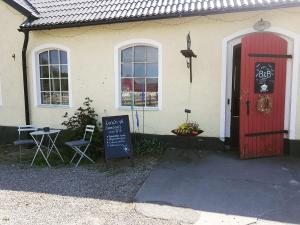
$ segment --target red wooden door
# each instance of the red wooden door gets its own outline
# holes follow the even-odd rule
[[[281,155],[283,152],[284,142],[284,120],[285,98],[286,73],[287,53],[287,41],[271,33],[255,33],[242,38],[241,74],[240,109],[240,155],[241,159]]]

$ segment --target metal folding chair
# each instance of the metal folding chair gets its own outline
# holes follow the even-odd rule
[[[19,146],[19,155],[20,163],[22,160],[22,146],[34,145],[34,147],[32,149],[35,147],[35,143],[34,141],[29,134],[29,133],[37,130],[37,128],[33,125],[25,125],[23,126],[19,126],[18,129],[18,140],[14,141],[14,144],[18,146]]]
[[[75,153],[70,162],[71,164],[77,155],[81,156],[76,164],[76,168],[77,167],[84,156],[86,158],[93,163],[95,163],[90,157],[86,155],[86,152],[89,147],[91,143],[95,127],[94,125],[87,125],[85,131],[83,138],[83,139],[66,142],[65,144],[70,147],[75,151]]]

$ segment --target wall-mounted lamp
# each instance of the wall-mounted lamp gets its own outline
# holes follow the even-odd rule
[[[190,31],[187,36],[187,49],[185,50],[181,50],[181,54],[186,58],[187,66],[187,67],[190,71],[190,83],[192,83],[192,58],[197,58],[197,54],[196,56],[193,51],[191,49],[191,44]]]
[[[261,18],[260,20],[256,22],[253,26],[253,29],[257,31],[264,31],[270,28],[271,27],[271,23],[268,21],[264,20]]]

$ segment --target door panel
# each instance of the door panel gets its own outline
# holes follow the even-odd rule
[[[283,153],[284,123],[286,68],[287,41],[271,33],[256,33],[245,37],[242,40],[241,73],[240,108],[240,157],[244,159],[260,157],[280,155]],[[257,109],[259,104],[261,110],[270,111],[268,112],[262,112]]]

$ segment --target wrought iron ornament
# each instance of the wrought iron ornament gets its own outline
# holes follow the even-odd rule
[[[259,95],[259,97],[257,101],[257,111],[263,113],[267,114],[271,112],[273,107],[273,103],[271,97],[268,95]]]
[[[186,58],[187,66],[187,67],[190,71],[190,83],[192,83],[192,58],[197,58],[197,54],[196,56],[193,51],[191,49],[191,41],[190,32],[189,32],[186,38],[187,45],[187,49],[185,50],[181,50],[181,54]]]

